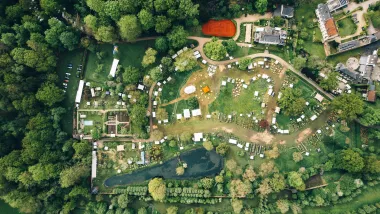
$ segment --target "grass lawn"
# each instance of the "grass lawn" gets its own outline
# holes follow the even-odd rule
[[[181,100],[175,103],[164,107],[168,113],[169,119],[176,120],[176,114],[180,114],[179,113],[183,114],[183,110],[185,109],[189,109],[188,105],[186,100]],[[171,118],[172,117],[174,118]]]
[[[72,134],[73,122],[73,116],[72,112],[74,108],[76,94],[79,83],[79,78],[76,77],[76,70],[81,62],[84,50],[82,49],[78,49],[73,51],[67,52],[60,54],[57,69],[60,81],[63,82],[65,79],[65,73],[71,73],[67,89],[66,90],[65,98],[63,102],[63,106],[66,110],[66,112],[63,116],[64,119],[61,121],[62,125],[63,131],[67,132],[70,136]],[[73,64],[73,69],[68,69],[67,66],[69,63]]]
[[[341,204],[339,204],[327,207],[308,207],[304,209],[303,208],[303,213],[309,214],[330,213],[332,214],[337,213],[346,213],[349,211],[351,212],[366,204],[373,204],[379,202],[380,202],[380,185],[376,185],[378,186],[368,188],[361,193],[360,195],[350,202]]]
[[[183,72],[176,72],[171,75],[171,77],[174,79],[169,83],[165,84],[162,88],[161,100],[161,104],[164,104],[169,102],[175,99],[180,96],[179,95],[180,91],[184,84],[185,84],[192,73],[192,71],[187,71]]]
[[[260,78],[260,79],[250,84],[247,89],[241,88],[240,96],[234,97],[232,92],[236,84],[228,83],[226,87],[222,88],[218,97],[210,106],[210,112],[217,111],[226,114],[236,113],[239,114],[246,114],[252,112],[258,114],[261,110],[261,105],[262,99],[254,99],[254,91],[259,91],[259,97],[262,97],[267,90],[268,83],[264,80]]]
[[[305,50],[312,55],[316,55],[322,59],[326,58],[326,56],[323,44],[319,42],[305,41],[304,46],[303,44],[304,50]]]
[[[106,53],[106,56],[101,60],[97,59],[96,53],[89,53],[88,58],[87,64],[85,70],[85,80],[92,82],[104,83],[107,79],[113,60],[113,53],[112,55],[113,48],[113,44],[103,44],[98,46],[98,50]],[[139,68],[141,67],[141,62],[146,50],[150,47],[154,47],[154,40],[148,40],[146,41],[142,41],[134,43],[128,43],[118,44],[119,48],[119,52],[120,60],[119,64],[123,66],[123,67],[132,66]],[[98,64],[104,64],[103,71],[97,75],[95,72]]]
[[[305,3],[301,3],[298,7],[295,8],[295,13],[294,17],[295,17],[297,22],[300,22],[307,23],[311,21],[316,18],[315,9],[316,9],[318,4],[321,3],[325,3],[325,1],[323,0],[316,0],[314,1],[306,1]]]
[[[230,54],[230,56],[233,56],[235,58],[245,57],[245,56],[258,53],[262,53],[265,51],[262,49],[257,49],[253,47],[252,48],[246,47],[238,47],[235,51]]]
[[[351,17],[347,17],[337,22],[339,33],[340,36],[343,37],[351,35],[355,33],[357,28]]]

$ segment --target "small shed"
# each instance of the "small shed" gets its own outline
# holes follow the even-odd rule
[[[194,138],[193,138],[195,142],[198,142],[202,140],[203,138],[203,133],[194,133]]]

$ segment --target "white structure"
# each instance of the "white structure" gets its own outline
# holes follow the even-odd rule
[[[145,86],[144,88],[144,85],[139,84],[138,87],[139,90],[144,90]]]
[[[233,139],[229,139],[229,143],[237,145],[235,144],[237,144],[237,140]]]
[[[200,116],[201,116],[201,110],[199,109],[194,109],[196,110],[192,110],[192,115],[193,117]]]
[[[177,120],[183,119],[182,118],[182,114],[176,114],[176,116]]]
[[[276,124],[276,118],[274,116],[272,119],[272,124]]]
[[[92,179],[96,178],[97,170],[97,156],[96,151],[92,151],[92,166],[91,177]]]
[[[91,96],[94,97],[95,97],[95,92],[94,88],[91,88]]]
[[[116,71],[119,61],[119,59],[114,59],[113,61],[109,75],[113,77],[115,77]]]
[[[280,107],[276,107],[275,109],[275,113],[280,113],[280,109],[282,109]]]
[[[203,133],[194,133],[194,141],[197,142],[201,141],[203,138]]]
[[[76,96],[75,103],[79,104],[81,100],[82,92],[83,94],[84,82],[85,84],[84,80],[80,80],[79,83],[79,84]]]
[[[184,109],[184,118],[186,118],[186,119],[191,117],[190,114],[190,110],[188,109]]]
[[[318,116],[314,115],[309,119],[312,121],[314,121],[317,117]]]
[[[195,92],[196,91],[196,87],[193,85],[189,85],[191,86],[187,86],[184,90],[185,93],[187,94],[191,94]]]

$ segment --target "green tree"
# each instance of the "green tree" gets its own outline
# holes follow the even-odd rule
[[[158,37],[155,41],[155,47],[158,51],[163,53],[167,51],[168,49],[168,42],[166,38],[167,37]]]
[[[179,176],[183,175],[185,171],[185,168],[182,166],[180,166],[176,168],[176,174]]]
[[[289,201],[285,200],[278,200],[276,203],[277,207],[280,211],[282,213],[287,213],[289,210]]]
[[[229,149],[229,145],[226,143],[220,143],[216,148],[216,152],[221,155],[223,156],[227,154],[225,153],[227,153]]]
[[[267,0],[259,0],[255,2],[255,7],[258,12],[259,13],[263,14],[264,13],[267,11],[267,7],[268,3]]]
[[[243,202],[244,201],[240,200],[234,198],[232,199],[231,200],[231,204],[234,211],[234,213],[238,214],[242,212],[241,211],[243,208]]]
[[[37,91],[36,96],[37,100],[38,100],[49,106],[52,106],[57,103],[62,101],[64,98],[64,92],[54,84],[52,83],[44,83],[41,88]]]
[[[252,59],[247,57],[240,59],[239,62],[239,69],[242,70],[246,70],[251,63],[252,63]]]
[[[210,59],[215,60],[222,60],[225,56],[227,52],[227,51],[224,45],[215,38],[213,38],[211,42],[206,43],[204,47],[204,51],[207,57],[208,56]]]
[[[301,191],[305,190],[306,186],[304,182],[301,177],[301,175],[297,172],[293,171],[288,174],[288,182],[290,186],[295,188],[296,189]]]
[[[327,76],[327,78],[322,78],[322,79],[319,84],[325,90],[330,91],[335,90],[338,86],[338,78],[337,80],[338,73],[336,72],[329,72]]]
[[[167,35],[168,40],[171,47],[174,48],[181,48],[186,45],[188,34],[183,27],[184,26],[175,26]]]
[[[338,156],[336,160],[336,164],[337,168],[343,169],[349,172],[354,173],[360,172],[363,170],[364,166],[364,160],[361,156],[360,153],[351,149],[347,149],[345,150],[341,150],[338,154]]]
[[[351,121],[357,118],[357,116],[363,112],[364,102],[361,98],[361,97],[353,93],[349,94],[344,94],[340,96],[339,96],[332,101],[332,107],[334,111],[338,113],[338,117],[342,118],[340,119]]]
[[[123,82],[126,84],[137,84],[138,82],[142,77],[142,72],[139,71],[139,69],[131,66],[127,66],[129,67],[126,67],[122,75],[123,79]]]
[[[121,208],[127,208],[128,206],[129,201],[130,203],[129,197],[127,193],[122,193],[124,194],[119,195],[117,199],[118,206]]]
[[[252,186],[250,182],[248,181],[244,181],[244,182],[239,179],[235,179],[231,181],[230,186],[230,194],[232,198],[243,197],[245,197],[252,192]]]
[[[157,81],[161,80],[163,78],[163,74],[161,70],[160,71],[160,67],[157,66],[157,67],[152,68],[149,72],[149,74],[152,80]]]
[[[175,206],[171,206],[167,208],[166,213],[169,214],[177,214],[178,209],[179,208]]]
[[[138,214],[148,214],[148,213],[145,207],[142,207],[138,209]]]
[[[227,52],[230,53],[234,52],[238,47],[236,41],[232,39],[227,39],[229,40],[223,40],[222,43],[226,48]]]
[[[110,26],[100,26],[97,31],[95,35],[96,40],[109,43],[113,42],[117,38],[114,27]]]
[[[191,70],[195,68],[198,64],[197,65],[197,61],[194,57],[193,54],[194,53],[190,50],[183,52],[180,56],[176,57],[174,64],[175,65],[178,72],[190,71]]]
[[[58,172],[55,168],[57,167],[53,164],[46,164],[38,163],[38,164],[31,166],[29,166],[28,170],[31,174],[34,181],[41,182],[45,180],[48,180],[58,176]]]
[[[129,41],[133,41],[137,39],[141,34],[141,27],[139,22],[136,16],[132,15],[125,15],[127,16],[123,16],[117,23],[119,28],[121,38],[125,39]]]
[[[165,183],[162,178],[154,178],[149,182],[148,187],[149,192],[152,196],[155,201],[163,201],[166,195],[166,187]]]
[[[89,174],[89,169],[84,165],[75,165],[61,171],[60,174],[60,178],[59,182],[61,185],[61,187],[65,188],[73,186],[78,183]]]
[[[16,42],[16,38],[14,34],[12,33],[4,33],[2,34],[1,35],[1,42],[8,46],[13,46]]]
[[[294,59],[293,63],[294,67],[296,70],[300,70],[306,66],[306,58],[299,56],[298,56]]]
[[[149,10],[143,9],[137,15],[139,19],[143,29],[146,31],[147,31],[153,27],[154,27],[155,23],[154,17],[152,13]]]
[[[171,26],[171,19],[170,19],[165,16],[160,15],[155,18],[155,29],[157,33],[165,33]]]
[[[302,92],[300,89],[286,88],[286,89],[282,91],[282,96],[278,101],[279,105],[283,110],[285,114],[285,115],[296,116],[300,115],[304,110],[305,104],[306,101],[302,97]]]
[[[84,18],[84,22],[88,28],[89,27],[92,31],[96,32],[98,28],[98,19],[97,17],[90,14],[88,15]]]
[[[40,0],[40,5],[43,10],[48,14],[57,14],[60,8],[59,3],[55,0]]]
[[[146,51],[142,61],[142,66],[145,68],[154,63],[155,63],[156,59],[157,51],[152,48],[148,48]]]
[[[62,43],[65,48],[71,51],[75,49],[79,43],[79,37],[76,33],[72,32],[62,32],[59,37],[60,42]]]
[[[301,152],[293,152],[293,159],[296,163],[302,160],[303,160],[303,156]]]
[[[191,141],[192,137],[192,134],[188,132],[182,132],[180,136],[180,140],[184,142],[188,142]]]
[[[213,146],[212,142],[208,141],[204,141],[203,143],[203,147],[207,150],[209,151],[213,150],[214,147]]]
[[[286,185],[286,182],[284,176],[278,173],[275,173],[272,178],[271,177],[269,182],[271,189],[275,192],[279,192],[285,189]]]

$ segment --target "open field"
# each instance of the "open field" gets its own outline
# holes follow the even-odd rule
[[[210,113],[215,111],[226,114],[234,114],[232,113],[241,114],[250,114],[252,111],[256,116],[262,110],[261,107],[262,98],[261,97],[265,94],[267,90],[268,84],[265,80],[260,79],[250,84],[247,89],[242,88],[239,96],[235,97],[233,94],[233,89],[235,88],[235,84],[227,83],[226,87],[221,89],[220,93],[216,100],[210,105],[209,109]],[[255,91],[259,91],[259,97],[255,99],[254,95]]]
[[[341,37],[345,37],[354,34],[356,31],[356,25],[353,21],[351,17],[347,17],[343,19],[338,21],[337,22],[339,34]]]
[[[89,53],[86,67],[85,72],[85,80],[92,82],[104,83],[107,79],[112,64],[113,58],[112,50],[113,52],[113,45],[109,44],[102,44],[98,46],[98,52],[104,52],[105,56],[101,60],[97,57],[96,53]],[[124,67],[131,66],[139,68],[141,67],[141,62],[147,48],[154,47],[154,40],[149,40],[145,41],[142,41],[134,43],[128,43],[118,44],[120,60],[119,65],[122,65]],[[95,71],[99,63],[104,65],[103,69],[101,73],[96,73]]]

